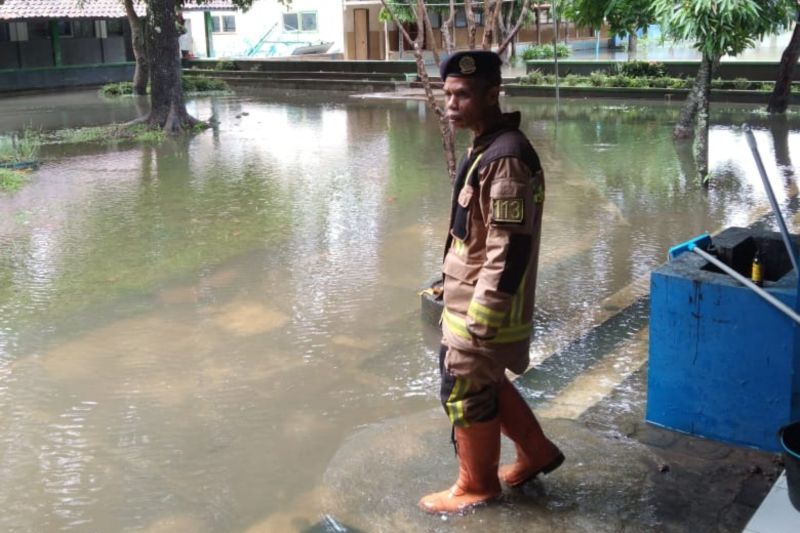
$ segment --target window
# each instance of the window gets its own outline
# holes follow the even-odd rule
[[[465,8],[460,6],[456,11],[455,18],[455,28],[465,28],[468,26]],[[476,26],[482,26],[484,23],[484,14],[482,8],[474,8],[473,12],[474,12]]]
[[[299,18],[297,13],[283,13],[283,19],[284,31],[299,31]]]
[[[301,31],[306,31],[310,32],[313,31],[317,31],[317,16],[316,12],[306,12],[301,14]]]
[[[107,35],[112,36],[121,36],[124,34],[124,30],[123,19],[110,19],[106,21],[107,23]]]
[[[442,24],[442,14],[438,12],[430,12],[430,10],[428,14],[432,29],[437,29],[441,28]]]
[[[95,31],[95,26],[94,21],[85,19],[79,19],[71,21],[72,36],[76,38],[93,38],[96,36]]]
[[[463,7],[459,7],[456,11],[455,20],[455,28],[463,28],[467,27],[466,13]]]
[[[49,22],[46,20],[32,20],[28,22],[28,34],[30,40],[41,40],[50,38]]]
[[[68,20],[58,20],[57,23],[59,36],[64,37],[73,37],[73,25],[72,21]]]
[[[231,15],[226,15],[222,16],[211,16],[212,26],[212,33],[232,33],[236,32],[236,20],[235,16]]]
[[[4,22],[0,22],[0,42],[7,42],[11,40],[10,35],[10,27],[8,23]]]
[[[283,13],[283,21],[284,31],[291,32],[301,31],[308,32],[312,32],[317,31],[317,12],[303,12],[299,13]]]
[[[11,22],[6,25],[9,31],[9,35],[10,41],[14,42],[19,41],[29,41],[28,32],[28,26],[26,22]]]

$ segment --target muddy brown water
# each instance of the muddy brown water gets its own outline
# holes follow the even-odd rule
[[[216,114],[220,125],[189,140],[168,140],[159,146],[143,144],[47,146],[42,164],[19,193],[0,193],[0,509],[0,529],[18,531],[303,531],[330,510],[321,508],[319,495],[326,466],[349,435],[373,423],[430,409],[437,403],[437,331],[419,320],[418,288],[438,270],[450,196],[435,122],[417,102],[356,101],[250,95],[191,101],[190,110],[203,118]],[[590,308],[663,262],[668,247],[704,231],[748,222],[768,208],[739,124],[752,121],[780,201],[787,211],[796,210],[791,157],[800,157],[800,120],[794,115],[778,123],[745,106],[715,111],[711,136],[712,186],[706,191],[694,180],[689,154],[669,139],[678,107],[566,101],[558,110],[547,100],[508,99],[504,106],[524,112],[523,125],[541,156],[548,182],[538,294],[537,342],[549,346]],[[52,128],[130,119],[138,110],[132,102],[110,103],[88,93],[0,99],[1,126],[6,132],[25,126]]]

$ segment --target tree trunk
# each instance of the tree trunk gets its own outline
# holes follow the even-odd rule
[[[433,58],[436,66],[438,67],[441,61],[439,53],[439,48],[430,20],[429,15],[422,1],[418,1],[418,9],[421,9],[423,17],[417,17],[418,19],[422,18],[427,32],[429,44],[428,47],[432,52]]]
[[[776,81],[775,86],[769,100],[767,110],[770,113],[785,113],[790,103],[791,97],[791,87],[794,68],[800,56],[800,21],[795,26],[791,39],[789,43],[783,52]]]
[[[638,37],[635,29],[628,32],[628,61],[632,61],[636,58],[638,45]]]
[[[477,29],[475,15],[472,4],[472,0],[464,0],[464,5],[468,29],[468,48],[471,50],[475,49],[476,45],[476,35]]]
[[[145,47],[144,30],[142,21],[137,15],[133,5],[133,0],[123,0],[125,10],[131,30],[133,54],[136,62],[133,83],[133,89],[135,94],[140,95],[145,95],[149,76],[149,65]]]
[[[498,0],[490,1],[485,2],[484,15],[484,32],[482,42],[482,48],[485,50],[490,50],[494,39],[501,2]]]
[[[149,4],[147,33],[148,55],[152,60],[150,72],[151,94],[151,112],[145,120],[151,127],[163,128],[167,133],[175,133],[193,126],[199,122],[188,114],[185,105],[181,77],[181,70],[176,13],[176,0],[161,0]]]
[[[506,48],[511,44],[512,48],[511,56],[515,55],[515,51],[513,50],[514,40],[520,31],[525,20],[530,6],[530,0],[525,0],[522,6],[517,22],[512,27],[510,18],[507,26],[510,28],[506,33],[507,33],[503,41],[499,46],[497,52],[502,55]]]
[[[455,13],[455,0],[450,0],[450,10],[448,19],[444,21],[441,27],[445,50],[447,54],[452,54],[455,48],[455,42],[453,36],[453,32]]]
[[[701,61],[700,66],[694,84],[680,113],[678,120],[673,131],[673,137],[677,139],[687,139],[692,137],[695,128],[696,120],[700,104],[706,91],[706,85],[710,86],[710,80],[715,67],[719,60],[719,57],[713,58],[704,55]]]
[[[697,114],[695,128],[694,152],[698,175],[701,179],[704,187],[708,187],[708,176],[709,170],[708,166],[709,144],[709,104],[713,66],[713,61],[709,61],[709,68],[704,69],[705,80],[703,80],[702,89],[698,92],[699,98],[697,105]]]

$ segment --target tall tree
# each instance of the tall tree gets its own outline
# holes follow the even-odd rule
[[[791,97],[791,87],[794,69],[800,57],[800,9],[798,9],[797,18],[792,36],[782,55],[774,88],[769,100],[767,109],[769,113],[785,113],[790,103]]]
[[[516,46],[516,38],[522,26],[526,26],[534,21],[535,13],[530,7],[531,2],[528,0],[522,1],[516,0],[512,2],[503,3],[500,7],[500,13],[498,17],[498,32],[502,47],[507,41],[506,49],[509,57],[516,55],[515,44]]]
[[[652,0],[609,0],[605,15],[608,23],[610,32],[621,37],[627,34],[628,38],[628,61],[635,59],[637,51],[638,31],[645,29],[655,22],[652,6]]]
[[[689,41],[701,53],[702,58],[694,86],[689,95],[673,132],[674,138],[690,138],[694,132],[698,172],[702,178],[706,178],[708,171],[708,126],[710,83],[715,66],[723,55],[735,56],[752,46],[766,35],[788,25],[791,20],[793,0],[653,0],[653,8],[656,19],[661,21],[665,34],[679,41]]]
[[[144,23],[137,13],[134,4],[134,0],[122,0],[131,30],[132,44],[133,52],[136,64],[133,81],[133,86],[135,94],[145,96],[149,77],[149,64],[146,53],[144,34]]]
[[[656,21],[652,7],[653,0],[568,0],[563,4],[564,15],[578,25],[589,27],[598,32],[604,23],[608,24],[610,33],[619,37],[628,36],[628,60],[632,60],[636,57],[637,45],[637,35],[639,30],[645,29]]]
[[[606,12],[608,11],[611,0],[567,0],[560,3],[559,7],[561,8],[563,15],[571,20],[577,25],[591,28],[596,31],[600,30],[605,21]]]

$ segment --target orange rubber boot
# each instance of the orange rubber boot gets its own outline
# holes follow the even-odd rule
[[[535,477],[540,473],[547,474],[559,467],[564,462],[564,455],[544,434],[530,407],[514,386],[508,379],[504,379],[498,390],[498,407],[502,433],[512,440],[516,446],[516,461],[511,465],[505,465],[500,468],[499,475],[500,479],[508,485],[512,487],[518,486]]]
[[[493,421],[473,424],[466,428],[456,427],[455,430],[459,461],[459,478],[450,489],[423,497],[418,504],[422,509],[431,513],[458,513],[496,498],[500,495],[502,490],[498,478],[498,468],[500,452],[500,422],[496,417]]]

